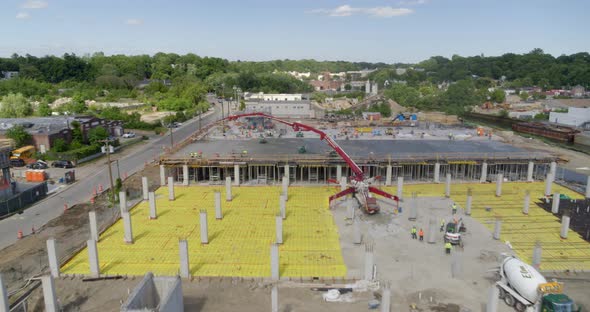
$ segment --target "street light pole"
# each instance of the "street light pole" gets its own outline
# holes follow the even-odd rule
[[[114,196],[114,192],[115,192],[114,188],[111,164],[110,151],[110,145],[108,144],[112,140],[106,139],[105,140],[101,140],[98,142],[105,143],[106,143],[106,148],[107,164],[108,168],[109,178],[111,193],[111,202],[114,208],[115,199]]]

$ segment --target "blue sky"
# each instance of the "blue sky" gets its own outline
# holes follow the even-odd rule
[[[8,56],[13,53],[38,55],[73,53],[80,54],[102,51],[107,54],[153,54],[160,51],[183,54],[190,52],[205,56],[214,56],[238,60],[302,59],[397,62],[416,62],[434,55],[500,55],[507,52],[524,53],[538,47],[554,55],[589,51],[590,0],[369,0],[193,0],[1,0],[0,5],[0,56]]]

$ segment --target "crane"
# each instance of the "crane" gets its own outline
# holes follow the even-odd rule
[[[373,214],[379,211],[379,207],[376,200],[371,193],[376,194],[395,201],[399,203],[399,199],[397,196],[390,194],[375,187],[371,186],[378,177],[367,178],[362,170],[340,146],[324,132],[320,130],[305,124],[297,122],[291,122],[260,112],[254,112],[252,113],[246,113],[231,115],[221,120],[235,121],[240,118],[255,117],[260,117],[267,118],[286,125],[290,127],[295,131],[310,131],[319,135],[321,140],[328,144],[347,164],[351,168],[352,174],[350,178],[350,183],[347,188],[329,197],[329,203],[341,197],[351,194],[358,200],[361,207],[369,214]],[[329,182],[338,183],[337,181],[332,180]]]

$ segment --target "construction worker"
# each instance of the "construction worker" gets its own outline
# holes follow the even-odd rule
[[[453,215],[456,214],[457,210],[457,206],[456,203],[453,203],[452,206],[452,213]]]
[[[444,248],[445,246],[446,254],[450,254],[451,253],[452,245],[450,242],[446,242]]]
[[[443,219],[445,218],[441,219],[440,228],[440,232],[443,232],[444,230],[445,223],[445,219]]]
[[[418,233],[419,239],[421,241],[423,241],[424,235],[423,229],[421,228]]]
[[[417,239],[417,230],[415,226],[413,226],[411,230],[411,233],[412,239]]]

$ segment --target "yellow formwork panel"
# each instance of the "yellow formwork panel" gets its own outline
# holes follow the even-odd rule
[[[472,216],[493,232],[495,218],[502,218],[501,240],[510,242],[518,257],[529,263],[532,261],[532,255],[535,244],[538,240],[543,246],[541,269],[546,270],[568,270],[579,269],[590,270],[590,244],[582,239],[579,234],[570,229],[567,240],[560,237],[560,220],[550,213],[537,206],[539,199],[544,197],[545,182],[536,182],[532,183],[504,183],[501,197],[495,197],[496,183],[479,184],[481,183],[451,184],[451,198],[461,207],[465,206],[468,188],[472,190]],[[403,196],[407,198],[414,192],[421,196],[444,196],[444,183],[438,184],[416,184],[404,185]],[[583,196],[557,184],[552,184],[552,193],[558,192],[566,195],[573,199],[582,199]],[[525,193],[528,189],[531,193],[531,200],[528,216],[522,213]],[[396,187],[385,187],[384,190],[396,194]]]
[[[176,275],[179,271],[179,257],[178,240],[187,238],[188,244],[191,274],[197,276],[232,276],[255,277],[270,276],[270,246],[275,240],[275,217],[279,210],[280,187],[232,187],[233,201],[225,202],[225,188],[217,186],[175,187],[176,201],[168,201],[167,187],[156,190],[156,201],[158,216],[156,220],[149,220],[149,204],[144,201],[131,210],[134,244],[123,243],[123,225],[121,219],[101,234],[98,245],[99,261],[101,273],[111,275],[119,274],[142,275],[149,271],[157,275]],[[338,232],[328,205],[328,197],[334,193],[334,187],[290,187],[287,205],[287,217],[283,223],[283,244],[279,247],[281,276],[292,277],[346,277],[346,269],[340,249]],[[86,248],[61,267],[64,274],[89,274],[89,268]],[[207,209],[209,237],[209,244],[201,245],[199,215],[201,209]],[[215,220],[214,191],[221,191],[223,220]]]

